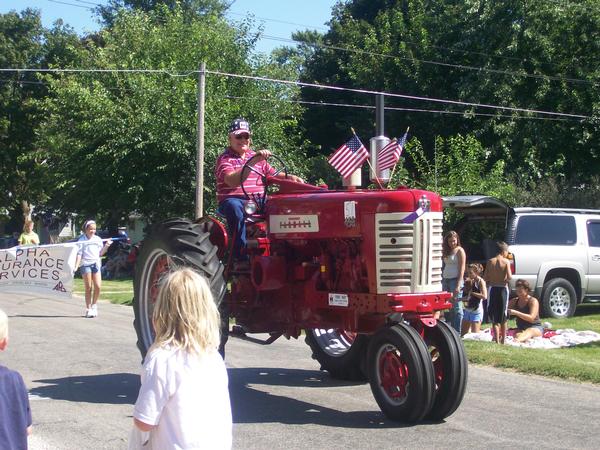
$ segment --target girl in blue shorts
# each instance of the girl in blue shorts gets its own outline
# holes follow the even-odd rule
[[[487,299],[487,290],[485,281],[480,275],[484,268],[479,264],[468,264],[468,277],[466,285],[470,285],[470,289],[467,294],[463,309],[463,318],[461,330],[461,337],[468,333],[476,333],[480,332],[483,315],[483,311],[482,300]]]
[[[85,287],[85,298],[86,308],[85,317],[90,318],[97,317],[98,313],[97,306],[101,285],[101,274],[100,270],[101,264],[101,257],[106,253],[112,242],[110,239],[103,243],[102,239],[96,235],[96,224],[94,220],[89,220],[84,223],[83,229],[84,233],[78,240],[80,247],[77,256],[75,268],[79,268]]]

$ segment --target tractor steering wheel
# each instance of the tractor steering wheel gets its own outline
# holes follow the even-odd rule
[[[240,174],[242,180],[246,179],[248,171],[251,171],[257,174],[261,179],[263,186],[263,193],[248,193],[242,181],[241,185],[242,190],[247,199],[254,200],[260,210],[262,210],[267,197],[268,187],[266,180],[267,176],[276,176],[283,171],[287,179],[287,167],[281,158],[273,154],[269,157],[269,161],[273,159],[277,161],[277,166],[282,168],[278,169],[270,165],[275,170],[273,174],[263,172],[262,168],[257,168],[250,164],[260,155],[253,155],[244,165]]]

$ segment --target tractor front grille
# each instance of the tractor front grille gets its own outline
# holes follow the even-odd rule
[[[441,291],[442,269],[442,224],[443,212],[427,212],[411,223],[406,224],[401,221],[411,213],[383,213],[375,215],[376,225],[376,255],[377,293],[411,293]]]

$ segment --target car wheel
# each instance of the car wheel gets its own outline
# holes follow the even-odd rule
[[[541,308],[541,317],[564,318],[573,316],[577,303],[577,299],[574,287],[568,280],[561,278],[555,278],[545,283],[543,289]]]

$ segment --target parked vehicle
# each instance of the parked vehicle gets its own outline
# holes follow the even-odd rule
[[[244,333],[267,333],[271,336],[261,343],[268,345],[280,337],[299,338],[304,331],[313,356],[334,379],[369,380],[373,394],[382,411],[393,420],[413,422],[425,419],[440,420],[452,414],[462,402],[467,382],[467,360],[461,339],[449,326],[435,318],[435,312],[450,308],[449,294],[441,289],[442,249],[442,201],[436,193],[411,189],[333,190],[261,174],[265,188],[262,195],[246,195],[248,265],[238,265],[228,257],[231,238],[218,218],[207,217],[194,221],[176,218],[154,226],[141,245],[134,283],[134,313],[138,344],[143,356],[153,341],[152,311],[160,278],[172,265],[188,265],[205,274],[218,301],[223,300],[221,309],[227,331],[227,310]],[[248,170],[257,171],[252,157],[242,169],[242,180]],[[270,186],[276,186],[279,191],[266,194]]]
[[[485,196],[453,196],[443,198],[445,208],[455,209],[462,216],[453,227],[459,233],[469,261],[484,262],[495,255],[495,243],[501,239],[509,245],[513,275],[511,286],[520,278],[527,280],[534,288],[541,305],[541,314],[545,317],[563,318],[573,316],[577,304],[586,299],[600,298],[600,210],[560,208],[532,208],[526,207],[512,208],[496,198]]]

